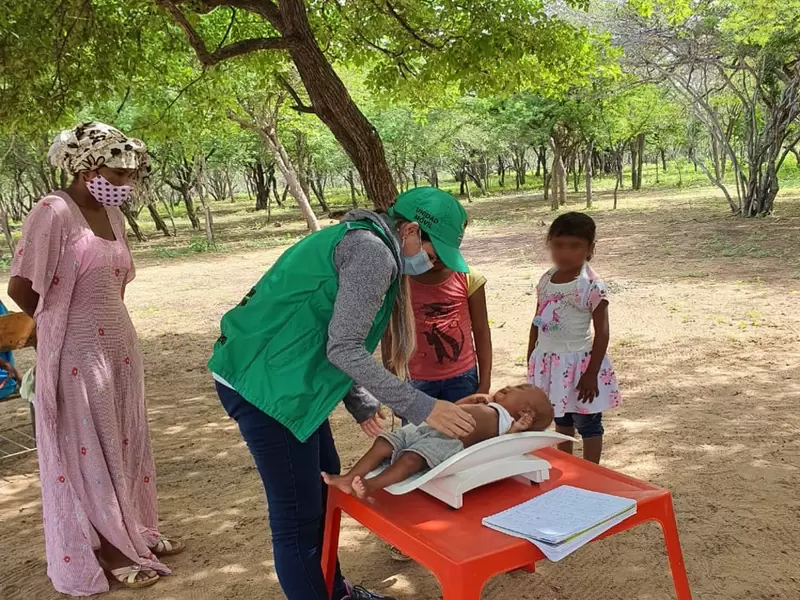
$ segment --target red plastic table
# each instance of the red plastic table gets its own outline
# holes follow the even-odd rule
[[[535,453],[551,463],[550,479],[542,484],[528,484],[512,479],[488,485],[468,493],[465,497],[463,508],[455,510],[419,490],[399,497],[383,492],[375,494],[374,503],[368,504],[333,488],[329,490],[322,561],[328,589],[332,591],[342,511],[433,573],[441,584],[444,600],[480,600],[481,591],[488,580],[498,574],[522,568],[533,571],[535,563],[545,558],[541,551],[529,542],[503,534],[483,526],[482,519],[562,485],[569,485],[637,500],[637,513],[603,535],[599,539],[627,530],[648,521],[657,521],[662,527],[677,600],[692,600],[680,544],[670,492],[553,449],[546,449]]]

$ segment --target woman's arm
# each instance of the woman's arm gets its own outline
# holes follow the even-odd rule
[[[374,234],[362,230],[348,233],[336,248],[335,262],[339,275],[339,285],[332,319],[329,325],[327,355],[332,364],[352,378],[356,384],[365,388],[381,402],[403,417],[416,424],[422,423],[431,413],[435,400],[400,380],[376,362],[364,345],[385,296],[396,274],[397,265],[389,248]]]
[[[462,409],[448,402],[434,399],[400,380],[379,364],[366,349],[365,342],[396,273],[397,265],[391,252],[377,236],[362,230],[348,233],[337,247],[334,260],[339,276],[338,291],[328,332],[327,356],[331,363],[352,378],[356,384],[364,387],[382,403],[415,424],[426,422],[439,431],[453,438],[467,436],[475,427],[474,419]]]
[[[589,364],[578,384],[579,398],[582,402],[592,402],[599,394],[598,376],[604,358],[607,352],[610,336],[610,329],[608,313],[608,302],[604,299],[594,311],[592,315],[594,327],[594,337]]]
[[[14,276],[10,278],[8,286],[8,294],[24,313],[33,318],[37,308],[39,300],[39,294],[33,290],[32,282],[20,276]]]
[[[485,286],[482,286],[469,297],[468,302],[478,365],[479,379],[478,393],[489,393],[491,385],[491,378],[493,355],[492,349],[491,330],[489,325],[486,301]]]
[[[8,294],[27,315],[33,318],[40,302],[44,303],[54,280],[63,251],[62,240],[69,208],[63,199],[47,197],[35,205],[29,213],[22,226],[22,235],[17,245],[17,251],[14,255],[8,289]]]
[[[526,363],[530,363],[530,359],[538,341],[538,326],[532,322],[529,337]],[[538,314],[539,308],[538,303],[535,315]]]

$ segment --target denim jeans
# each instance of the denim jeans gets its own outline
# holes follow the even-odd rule
[[[435,381],[421,380],[410,380],[409,383],[417,389],[434,398],[451,402],[455,402],[465,397],[476,393],[478,388],[478,377],[477,366],[465,373],[448,379]],[[402,419],[402,425],[408,424],[407,419]]]
[[[321,471],[340,474],[340,462],[328,420],[303,444],[285,427],[248,402],[234,390],[217,383],[217,393],[228,415],[236,421],[251,453],[264,485],[267,497],[275,567],[280,585],[288,600],[328,600],[321,565],[321,552],[327,490],[320,476]],[[338,564],[332,600],[340,600],[348,595]]]
[[[602,418],[602,413],[587,414],[571,413],[567,413],[562,417],[557,417],[553,420],[558,427],[573,428],[580,434],[582,439],[588,439],[596,437],[600,437],[604,435],[604,428]]]
[[[476,393],[479,386],[477,366],[460,375],[447,379],[435,381],[419,380],[411,380],[410,383],[417,389],[434,398],[451,402],[455,402],[465,397]]]

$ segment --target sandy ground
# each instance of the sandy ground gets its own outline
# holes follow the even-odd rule
[[[780,217],[751,223],[725,217],[722,202],[700,199],[697,191],[626,198],[622,209],[612,213],[602,201],[596,214],[600,235],[595,266],[612,287],[612,350],[624,389],[625,407],[608,417],[605,465],[672,489],[694,598],[703,599],[800,599],[800,496],[797,477],[800,466],[800,310],[800,270],[796,256],[800,226],[800,203],[782,203]],[[217,221],[231,251],[225,254],[199,254],[186,258],[153,258],[152,247],[139,250],[138,280],[129,289],[129,304],[145,354],[152,432],[159,473],[160,505],[164,531],[186,538],[190,550],[170,561],[175,574],[147,591],[115,590],[118,600],[270,599],[282,597],[274,572],[262,487],[238,432],[219,407],[205,364],[222,313],[236,302],[280,252],[279,241],[244,251],[236,242],[278,235],[251,217],[226,216]],[[540,199],[521,198],[475,203],[470,208],[474,221],[467,234],[466,255],[485,273],[496,354],[495,386],[522,380],[527,329],[533,310],[532,286],[546,265],[543,237],[551,217]],[[518,573],[497,577],[488,584],[482,597],[554,600],[666,599],[673,597],[659,530],[654,524],[592,545],[558,564],[542,564],[535,575]],[[45,574],[36,456],[0,462],[0,599],[58,599]],[[418,565],[393,563],[381,542],[351,521],[344,522],[341,559],[349,578],[402,599],[440,598],[437,581]],[[352,463],[370,444],[341,409],[332,418],[344,467]],[[0,405],[0,429],[26,423],[26,408],[18,401]],[[279,235],[292,237],[291,224],[285,224]],[[29,365],[33,356],[27,351],[17,358]]]

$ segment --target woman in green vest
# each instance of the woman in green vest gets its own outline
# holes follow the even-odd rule
[[[431,398],[395,376],[372,358],[387,329],[391,329],[391,367],[395,373],[406,373],[408,360],[414,352],[415,332],[406,277],[425,273],[437,258],[454,271],[467,272],[467,265],[459,251],[468,215],[453,196],[435,188],[415,188],[399,196],[387,215],[360,210],[349,213],[340,224],[310,235],[285,252],[238,305],[222,318],[220,335],[209,363],[223,407],[236,421],[259,470],[267,495],[276,571],[283,590],[289,600],[328,600],[320,564],[326,488],[319,473],[340,473],[340,463],[327,417],[341,401],[366,433],[373,436],[380,432],[380,403],[415,424],[425,423],[454,438],[468,435],[475,426],[470,415],[452,403]],[[348,584],[338,571],[331,600],[377,600],[385,597]]]

